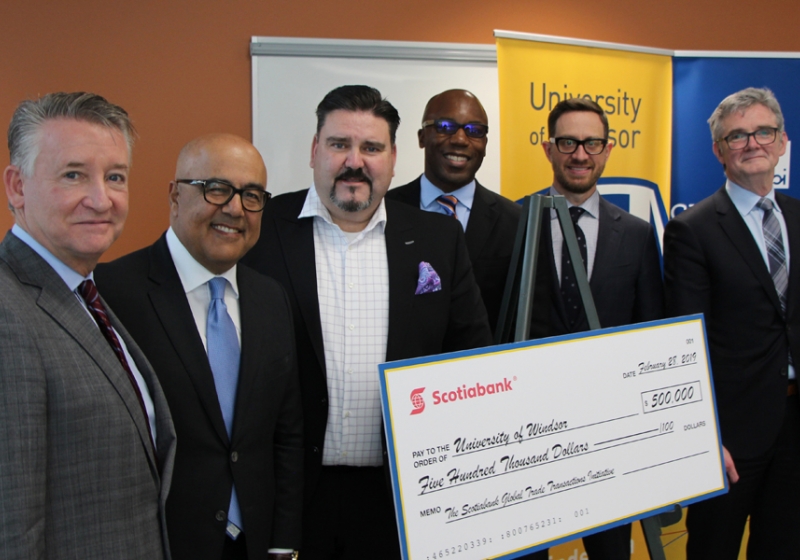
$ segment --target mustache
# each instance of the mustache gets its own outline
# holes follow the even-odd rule
[[[372,180],[364,172],[362,168],[355,169],[351,168],[346,168],[342,173],[335,177],[335,181],[339,181],[354,180],[366,182],[371,188],[372,184]]]

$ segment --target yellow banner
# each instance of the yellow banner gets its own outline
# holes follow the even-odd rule
[[[518,39],[497,38],[497,49],[499,82],[501,162],[501,193],[514,200],[549,187],[553,173],[541,144],[549,139],[546,120],[551,110],[560,100],[571,97],[586,97],[596,101],[609,117],[610,141],[614,145],[601,182],[622,185],[614,194],[625,192],[625,185],[656,187],[659,209],[669,208],[671,151],[672,61],[670,56]],[[635,203],[631,194],[631,206]]]

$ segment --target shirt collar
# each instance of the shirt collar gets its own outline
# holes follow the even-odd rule
[[[599,207],[600,195],[596,188],[592,195],[579,206],[585,210],[585,214],[596,219],[599,217]],[[551,196],[561,196],[552,186],[547,193]],[[557,219],[557,214],[554,208],[551,211],[551,219]],[[574,205],[567,199],[567,207],[569,208]]]
[[[93,272],[90,272],[88,276],[84,277],[54,256],[50,251],[32,237],[28,232],[18,225],[14,224],[11,231],[15,236],[27,245],[51,266],[67,285],[71,291],[75,291],[82,282],[87,279],[93,280]]]
[[[338,227],[332,220],[329,210],[324,206],[317,193],[313,183],[307,194],[305,201],[298,218],[319,218],[333,226]],[[379,226],[384,230],[387,220],[387,216],[385,208],[385,199],[382,199],[378,207],[371,217],[367,225],[361,233],[366,233]]]
[[[226,278],[230,284],[236,297],[239,297],[236,273],[237,265],[222,274],[216,275],[197,262],[185,247],[174,232],[171,227],[167,230],[166,237],[167,244],[174,264],[179,276],[184,289],[185,293],[189,293],[210,280],[217,276]]]
[[[421,189],[420,198],[423,206],[426,207],[430,205],[440,196],[445,194],[455,196],[460,204],[471,210],[474,199],[476,184],[474,179],[469,183],[451,192],[446,193],[436,186],[424,174],[420,177]]]
[[[725,186],[727,192],[742,217],[748,215],[756,206],[758,202],[762,197],[753,192],[742,187],[728,179]],[[776,211],[781,212],[780,208],[775,202],[775,193],[773,188],[765,197],[773,202],[773,207]]]

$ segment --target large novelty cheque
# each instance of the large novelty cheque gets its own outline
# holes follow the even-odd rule
[[[702,316],[693,316],[670,320],[381,365],[382,402],[392,474],[393,489],[403,558],[411,560],[509,558],[670,509],[675,504],[684,505],[727,492]]]

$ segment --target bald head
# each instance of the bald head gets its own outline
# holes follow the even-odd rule
[[[464,106],[474,111],[475,115],[480,118],[481,124],[488,124],[488,119],[485,111],[482,105],[476,96],[467,90],[459,89],[452,89],[440,93],[432,97],[426,105],[423,117],[423,121],[433,120],[446,117],[433,116],[450,110],[455,106]]]
[[[259,198],[266,189],[267,173],[262,157],[255,147],[245,139],[231,134],[209,134],[190,141],[180,152],[177,163],[175,180],[169,184],[170,225],[178,238],[197,262],[215,274],[221,274],[233,267],[256,242],[260,234],[261,212],[245,210],[242,197]],[[232,194],[230,199],[225,201],[224,191],[231,187],[245,192]]]
[[[267,180],[264,162],[258,150],[247,140],[239,136],[226,133],[215,133],[205,135],[192,140],[183,147],[179,154],[176,167],[176,178],[183,178],[190,177],[195,170],[202,170],[208,173],[208,166],[212,167],[232,164],[236,161],[245,162],[260,170],[258,182],[265,190]]]
[[[485,156],[487,137],[477,138],[467,135],[464,129],[460,127],[454,134],[438,133],[435,125],[428,125],[421,128],[418,133],[419,144],[425,151],[425,176],[436,186],[444,192],[453,192],[474,180]],[[423,122],[430,123],[442,119],[452,121],[458,125],[473,124],[488,125],[488,118],[480,101],[471,92],[461,89],[453,89],[440,93],[429,100],[424,111]]]

